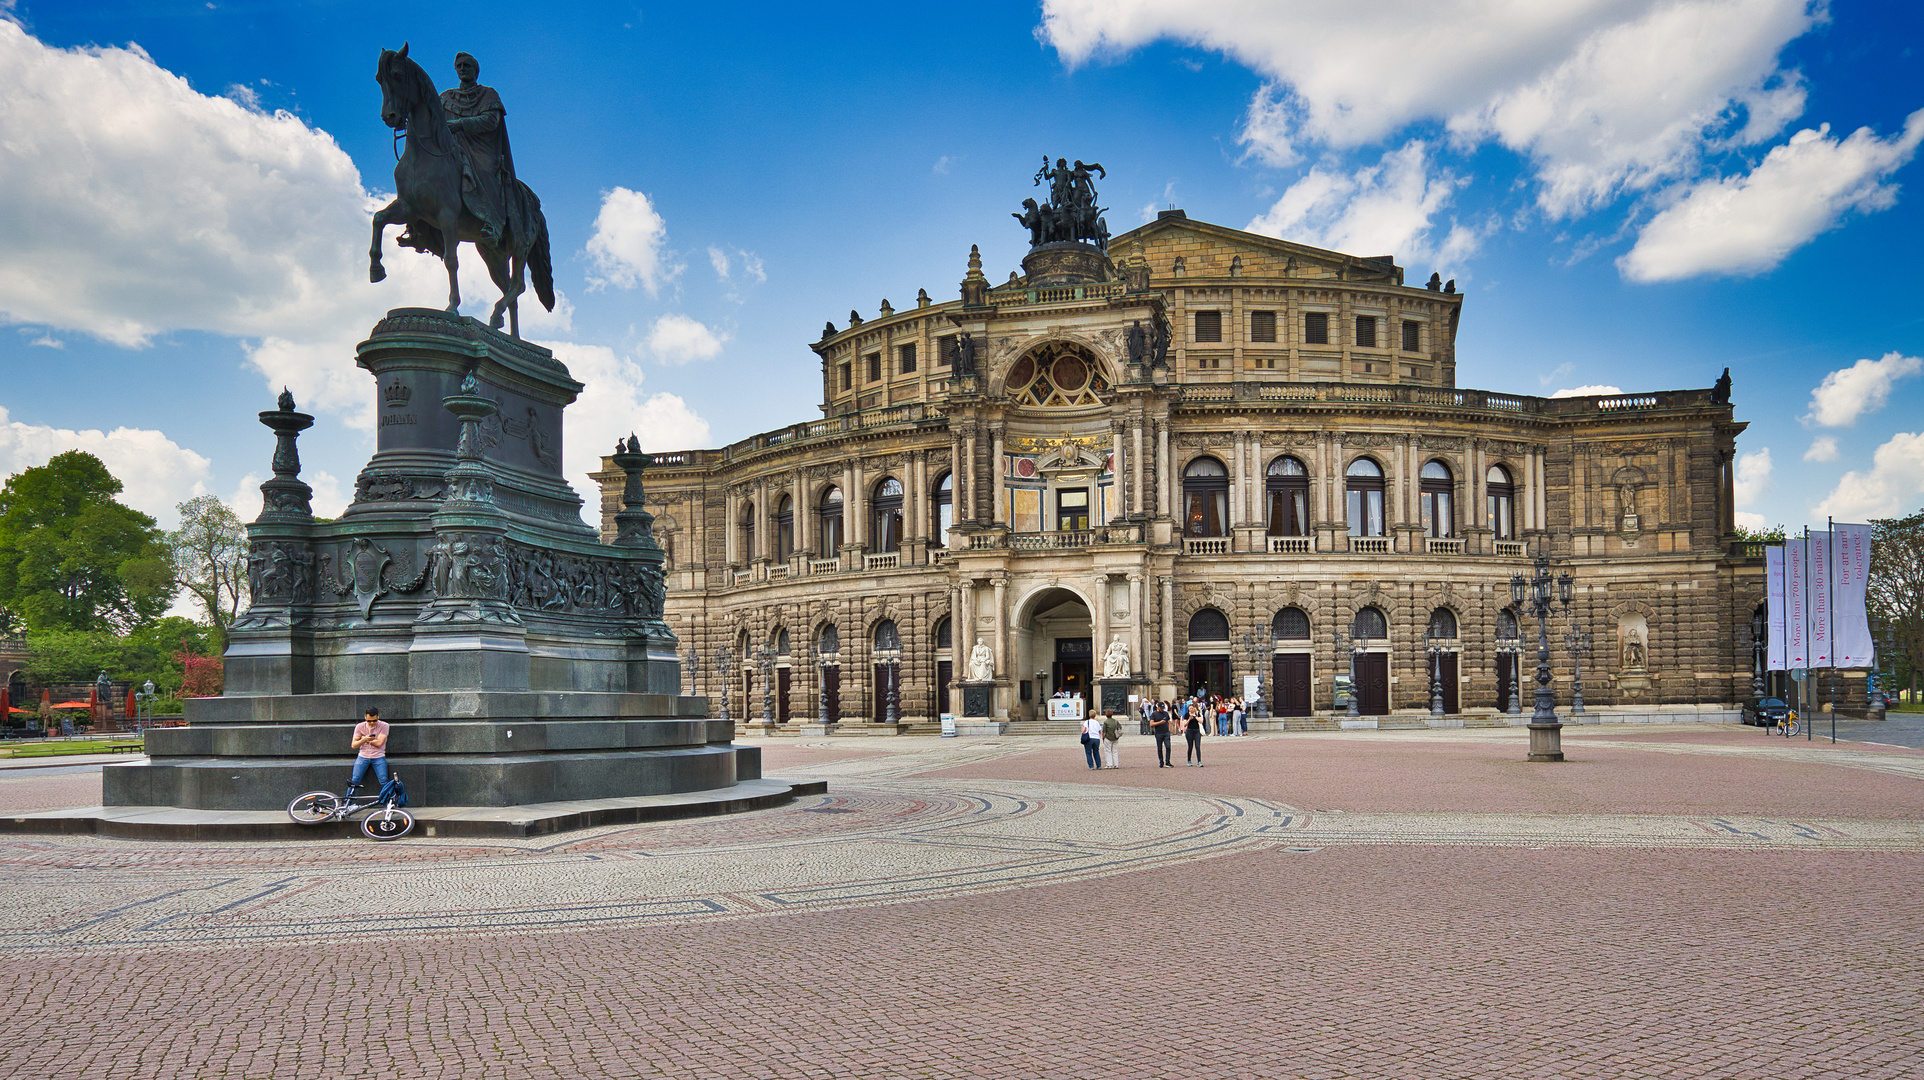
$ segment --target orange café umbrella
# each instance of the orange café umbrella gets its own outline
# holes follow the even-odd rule
[[[55,709],[89,709],[93,707],[90,702],[76,700],[53,704],[51,707]]]

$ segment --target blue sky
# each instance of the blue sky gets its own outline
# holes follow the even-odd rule
[[[1706,386],[1731,366],[1742,437],[1740,509],[1753,524],[1866,518],[1924,506],[1924,310],[1919,309],[1924,87],[1920,5],[1789,0],[1387,0],[1371,5],[1173,0],[944,5],[465,4],[463,30],[419,4],[160,1],[0,3],[0,474],[79,445],[102,455],[129,484],[128,501],[172,524],[172,504],[205,490],[253,512],[272,441],[252,418],[285,383],[320,420],[302,447],[320,511],[338,511],[371,447],[372,381],[352,367],[352,346],[387,307],[445,302],[439,264],[388,246],[388,282],[366,282],[369,205],[392,187],[393,154],[373,77],[378,50],[405,42],[445,89],[457,49],[474,53],[507,105],[517,167],[545,204],[563,303],[555,316],[524,311],[524,333],[553,347],[590,389],[570,415],[568,467],[579,475],[614,435],[635,428],[652,448],[718,444],[818,414],[819,368],[805,344],[850,311],[954,295],[972,242],[998,281],[1020,260],[1027,234],[1012,220],[1042,154],[1103,162],[1102,197],[1118,232],[1173,204],[1197,218],[1365,255],[1394,254],[1415,282],[1437,269],[1467,293],[1458,353],[1461,384],[1513,392]],[[477,280],[464,287],[467,312],[493,300]]]

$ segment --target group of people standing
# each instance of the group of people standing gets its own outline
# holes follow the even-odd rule
[[[1140,732],[1154,736],[1159,768],[1172,767],[1172,741],[1178,736],[1185,742],[1185,765],[1203,768],[1202,739],[1207,734],[1238,737],[1248,735],[1248,710],[1243,700],[1198,692],[1194,697],[1172,700],[1143,700],[1139,707]],[[1117,745],[1121,735],[1121,721],[1109,710],[1099,717],[1093,716],[1084,721],[1081,739],[1089,768],[1119,768]]]

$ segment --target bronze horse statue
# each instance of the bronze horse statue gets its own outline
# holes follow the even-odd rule
[[[555,304],[548,233],[537,196],[518,178],[503,196],[509,207],[498,246],[488,241],[482,221],[464,203],[464,174],[470,170],[465,153],[448,124],[439,94],[425,71],[409,57],[407,44],[398,51],[382,50],[375,78],[382,89],[382,121],[406,137],[394,174],[396,198],[373,216],[370,280],[378,283],[386,277],[381,252],[385,227],[394,223],[406,226],[397,243],[441,257],[447,270],[450,290],[447,311],[456,312],[460,304],[457,249],[462,241],[474,243],[502,295],[493,308],[488,325],[500,330],[506,315],[511,335],[519,339],[518,298],[525,289],[525,272],[531,269],[536,295],[550,312]]]

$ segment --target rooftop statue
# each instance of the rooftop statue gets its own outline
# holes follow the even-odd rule
[[[1102,164],[1075,161],[1072,167],[1067,159],[1057,158],[1052,168],[1045,154],[1041,166],[1033,181],[1038,187],[1048,180],[1050,202],[1038,205],[1034,199],[1024,199],[1024,212],[1011,214],[1030,231],[1032,247],[1047,243],[1086,241],[1105,251],[1109,234],[1102,212],[1108,208],[1098,208],[1094,177],[1107,178]]]
[[[505,110],[496,91],[478,83],[479,63],[465,52],[455,58],[460,86],[441,95],[404,45],[399,51],[381,51],[376,78],[383,91],[381,118],[405,144],[394,171],[396,198],[374,216],[369,280],[379,282],[387,276],[380,257],[385,227],[404,224],[398,243],[441,257],[449,278],[449,313],[460,307],[457,248],[461,242],[474,243],[502,295],[491,311],[489,326],[500,329],[505,318],[511,334],[518,338],[518,302],[530,269],[537,297],[549,311],[555,306],[549,240],[538,197],[516,177],[505,122]]]

